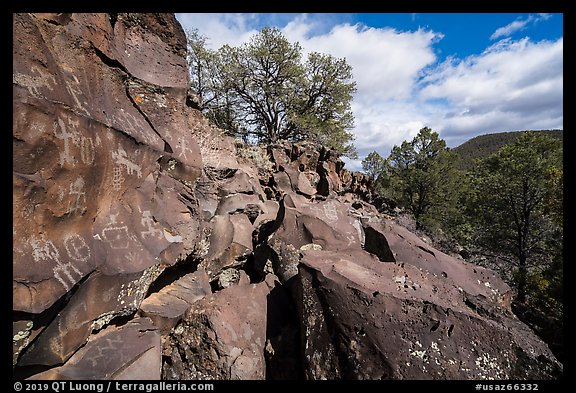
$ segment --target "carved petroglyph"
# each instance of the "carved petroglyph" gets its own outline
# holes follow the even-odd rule
[[[113,171],[112,185],[114,190],[118,191],[122,189],[122,185],[125,180],[122,174],[122,170],[120,166],[114,166]]]
[[[56,198],[58,203],[60,203],[64,200],[65,194],[65,190],[63,187],[59,186]]]
[[[81,236],[77,234],[73,234],[65,236],[64,241],[64,246],[69,257],[74,260],[78,261],[85,262],[91,257],[91,251],[89,247]]]
[[[47,72],[45,72],[37,66],[32,66],[31,71],[32,75],[27,75],[19,73],[13,73],[13,83],[17,84],[26,88],[31,95],[38,97],[40,96],[39,88],[45,87],[52,91],[53,91],[53,87],[50,85],[49,80],[51,80],[52,84],[56,83],[54,76]]]
[[[142,127],[145,127],[145,123],[139,121],[131,114],[125,111],[124,108],[120,108],[120,112],[117,112],[118,116],[111,116],[112,121],[117,124],[117,128],[124,130],[130,130],[130,134],[136,133],[145,143],[149,144],[151,141],[149,137],[146,132],[142,132]]]
[[[79,176],[71,185],[70,183],[69,195],[75,196],[75,200],[70,202],[69,201],[68,211],[71,215],[77,211],[80,211],[80,214],[83,214],[86,209],[85,205],[86,203],[86,196],[84,190],[84,180]]]
[[[323,205],[324,212],[328,221],[332,223],[338,220],[338,217],[337,212],[335,206],[331,203],[329,202]]]
[[[46,235],[42,234],[40,240],[33,236],[30,240],[29,243],[32,248],[32,256],[35,262],[51,260],[59,262],[60,256],[59,252],[52,241],[44,239]]]
[[[144,212],[143,210],[141,221],[142,225],[146,227],[146,230],[141,232],[142,237],[148,237],[146,236],[155,237],[159,237],[155,235],[159,235],[160,236],[164,233],[159,229],[154,227],[155,222],[149,210],[145,210]]]
[[[186,159],[188,159],[186,152],[190,152],[193,153],[193,150],[188,147],[187,147],[185,138],[181,137],[179,137],[177,145],[178,149],[179,148],[181,155],[182,156]]]
[[[138,258],[138,254],[132,251],[129,251],[128,253],[124,255],[124,259],[128,261],[130,263],[134,263],[134,261]]]
[[[102,236],[103,240],[109,244],[111,248],[116,249],[127,249],[131,241],[137,241],[136,237],[130,234],[128,228],[125,224],[121,222],[116,222],[119,220],[117,218],[118,214],[110,214],[109,219],[110,221],[102,231]]]
[[[73,284],[74,285],[82,276],[82,274],[72,263],[69,262],[65,263],[60,263],[55,266],[53,270],[54,276],[66,289],[68,292]],[[72,272],[76,273],[78,279],[73,279]],[[68,279],[69,283],[65,280]]]
[[[121,146],[114,152],[112,152],[112,157],[115,162],[120,166],[124,166],[128,175],[133,175],[131,174],[136,173],[137,177],[140,178],[142,177],[141,167],[129,160],[126,152]]]
[[[65,162],[75,167],[76,161],[70,150],[70,142],[78,145],[79,139],[78,134],[74,128],[71,128],[69,133],[64,122],[62,119],[58,118],[58,124],[60,127],[61,134],[54,134],[58,139],[62,139],[64,142],[64,152],[60,152],[60,165],[64,166]]]
[[[82,137],[80,143],[80,150],[82,162],[87,165],[93,164],[95,157],[95,151],[93,142],[91,138]]]
[[[76,76],[72,75],[74,80],[74,84],[70,79],[65,81],[66,88],[68,92],[72,97],[76,105],[76,108],[82,111],[85,115],[90,115],[90,114],[84,105],[88,105],[86,101],[80,102],[78,95],[82,96],[82,89],[80,88],[80,84]]]
[[[118,348],[116,344],[121,345],[124,343],[121,337],[118,337],[114,339],[106,338],[106,346],[100,346],[96,347],[98,354],[92,357],[87,359],[91,362],[91,366],[94,367],[98,364],[99,359],[104,358],[108,358],[112,355],[117,356]]]
[[[46,261],[50,260],[55,262],[56,264],[53,268],[53,275],[62,285],[67,291],[76,283],[78,279],[82,277],[82,273],[70,262],[63,263],[60,259],[60,253],[51,240],[46,240],[44,235],[42,234],[39,240],[33,236],[30,241],[30,245],[32,248],[32,256],[35,262]],[[73,273],[77,274],[78,278],[74,280]]]
[[[41,135],[45,133],[46,128],[46,124],[44,123],[39,123],[33,122],[29,127],[31,131],[36,131],[37,136],[38,135]]]
[[[67,119],[67,125],[62,118],[57,118],[57,124],[55,124],[55,136],[59,139],[63,140],[64,144],[64,151],[60,153],[60,165],[69,164],[74,167],[77,162],[77,160],[72,150],[73,145],[79,148],[80,152],[80,158],[83,163],[87,165],[92,165],[95,160],[95,151],[94,144],[91,138],[81,136],[78,130],[80,124],[78,120],[74,120],[69,117]],[[56,132],[60,129],[60,133]]]
[[[102,232],[102,236],[105,241],[109,243],[110,247],[114,249],[127,249],[129,245],[130,239],[128,228],[125,224],[124,226],[111,226],[104,228]]]

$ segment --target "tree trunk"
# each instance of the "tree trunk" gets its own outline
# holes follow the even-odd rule
[[[527,280],[526,256],[526,255],[522,254],[519,257],[519,263],[517,283],[517,294],[516,301],[523,304],[526,302]]]

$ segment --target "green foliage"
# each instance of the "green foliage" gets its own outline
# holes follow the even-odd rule
[[[295,141],[306,139],[321,143],[349,157],[356,157],[356,152],[352,144],[353,136],[349,131],[355,124],[350,105],[356,86],[352,79],[352,69],[344,59],[337,59],[330,55],[315,53],[309,54],[305,63],[302,62],[302,49],[298,43],[290,43],[277,28],[264,28],[247,42],[239,47],[224,46],[217,51],[205,50],[205,39],[197,34],[189,34],[190,62],[192,86],[199,94],[206,114],[216,125],[246,140],[273,143],[281,139]]]
[[[439,138],[438,134],[427,127],[423,127],[411,142],[404,141],[400,146],[394,146],[388,160],[390,166],[389,172],[390,182],[399,192],[399,200],[401,205],[406,208],[414,215],[419,229],[426,221],[430,224],[437,221],[439,211],[450,206],[455,197],[454,191],[456,182],[458,178],[455,163],[457,158],[446,146],[445,141]],[[434,212],[430,211],[434,208]]]
[[[380,154],[375,151],[369,153],[362,162],[362,167],[365,173],[372,177],[376,182],[379,177],[383,174],[386,169],[386,161]]]
[[[562,174],[562,149],[560,141],[537,132],[525,132],[513,143],[506,145],[492,155],[480,161],[473,173],[472,182],[473,193],[470,199],[470,216],[476,226],[475,241],[479,244],[494,251],[513,257],[517,268],[515,279],[518,292],[517,301],[525,302],[530,274],[529,269],[536,264],[541,264],[557,253],[559,247],[558,238],[562,236],[560,215],[561,217]]]
[[[522,134],[522,132],[503,132],[480,135],[473,138],[454,148],[453,151],[460,157],[459,168],[462,170],[470,170],[473,168],[475,161],[486,157],[494,153],[502,147],[507,144],[515,142]],[[540,130],[539,133],[550,137],[563,139],[563,130]]]
[[[362,163],[365,171],[377,179],[377,191],[381,195],[394,200],[414,215],[419,229],[425,229],[428,235],[453,247],[455,240],[473,255],[481,255],[499,263],[495,265],[517,291],[514,311],[548,343],[558,356],[562,354],[563,257],[563,191],[562,142],[561,133],[539,131],[506,133],[506,137],[478,138],[489,142],[477,152],[464,155],[475,155],[476,163],[463,165],[459,160],[464,150],[459,148],[459,155],[447,148],[437,134],[424,127],[413,140],[394,147],[388,159],[384,159],[374,151]]]

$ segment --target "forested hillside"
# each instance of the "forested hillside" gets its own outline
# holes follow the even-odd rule
[[[506,144],[514,142],[521,134],[520,132],[516,131],[514,132],[502,132],[486,134],[477,136],[452,149],[460,158],[459,167],[463,170],[469,170],[473,166],[474,160],[485,157],[493,153]],[[563,130],[539,130],[544,134],[551,137],[563,139]]]

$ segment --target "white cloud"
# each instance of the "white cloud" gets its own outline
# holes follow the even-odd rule
[[[186,31],[194,28],[198,29],[200,34],[208,37],[207,46],[215,50],[225,44],[236,46],[248,41],[251,36],[257,33],[257,29],[251,27],[253,23],[257,18],[257,14],[216,13],[187,13],[183,14],[176,14],[177,18]]]
[[[422,81],[423,86],[418,96],[422,100],[441,98],[447,100],[451,109],[432,120],[435,127],[445,131],[444,137],[449,145],[456,145],[477,134],[502,130],[514,130],[563,127],[563,38],[553,42],[543,41],[535,43],[526,38],[519,41],[503,40],[490,47],[481,54],[461,60],[449,59],[430,72]]]
[[[420,128],[428,126],[439,133],[449,146],[455,146],[474,136],[488,132],[534,129],[563,128],[563,40],[534,42],[526,38],[516,41],[509,38],[498,41],[482,53],[462,59],[450,59],[438,64],[434,44],[444,36],[440,33],[427,30],[400,31],[389,28],[370,28],[362,25],[346,23],[346,16],[301,14],[290,16],[273,16],[289,41],[299,41],[305,54],[314,51],[345,57],[352,68],[358,89],[352,104],[357,126],[353,131],[356,137],[355,144],[359,152],[359,160],[347,160],[347,167],[353,170],[360,170],[360,161],[374,149],[386,158],[394,145],[413,138]],[[247,41],[257,30],[257,26],[268,25],[268,20],[256,14],[178,14],[178,18],[185,27],[197,27],[200,33],[209,37],[212,49],[225,43],[236,45]],[[550,18],[550,15],[532,15],[520,22],[534,23]]]
[[[314,27],[314,21],[308,22],[307,18],[300,18],[287,25],[283,32],[289,40],[300,42],[305,52],[317,51],[331,54],[337,57],[344,57],[353,68],[354,78],[357,84],[358,92],[357,98],[364,99],[377,97],[381,99],[389,98],[402,99],[410,96],[412,88],[422,69],[437,60],[431,46],[436,40],[441,39],[442,35],[430,31],[420,30],[409,32],[401,32],[388,28],[369,28],[359,25],[342,24],[334,26],[329,32],[325,34],[308,37],[308,31]]]
[[[540,21],[549,19],[552,15],[544,13],[540,13],[535,15],[530,15],[524,19],[518,19],[505,26],[498,28],[490,37],[491,41],[497,39],[501,37],[507,37],[518,31],[525,29],[528,24],[532,23],[536,23]]]

